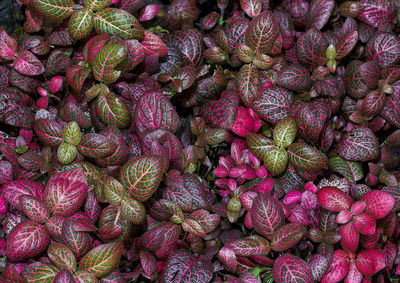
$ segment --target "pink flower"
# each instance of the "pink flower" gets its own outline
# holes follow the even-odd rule
[[[261,126],[260,119],[254,112],[251,108],[239,107],[237,117],[234,125],[232,129],[232,131],[238,135],[242,136],[246,136],[250,133],[257,132],[260,128]]]

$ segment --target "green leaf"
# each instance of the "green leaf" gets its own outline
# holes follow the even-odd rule
[[[266,154],[264,161],[264,164],[267,170],[274,175],[278,175],[284,172],[287,166],[288,160],[288,155],[285,149],[275,146],[271,148],[270,148]]]
[[[38,262],[34,262],[25,268],[22,272],[23,277],[25,278],[26,282],[39,283],[50,283],[54,282],[54,280],[59,271],[51,264],[44,263]]]
[[[126,197],[126,192],[122,184],[112,177],[108,176],[107,176],[104,181],[104,196],[107,201],[111,204],[116,205],[120,205],[123,198]]]
[[[274,147],[274,142],[270,139],[262,135],[252,133],[246,136],[246,142],[249,148],[249,149],[258,159],[265,160],[268,151],[273,147]]]
[[[99,96],[94,104],[94,108],[96,112],[97,117],[106,125],[114,125],[121,129],[128,127],[131,123],[132,119],[132,115],[130,110],[127,106],[121,99],[117,98],[114,94],[110,92]]]
[[[111,42],[104,45],[100,50],[96,56],[92,65],[92,71],[95,79],[104,83],[111,83],[116,81],[120,76],[121,72],[118,68],[127,58],[127,51],[123,42]]]
[[[339,173],[345,177],[351,182],[354,183],[362,179],[364,175],[363,172],[361,164],[362,163],[350,161],[344,159],[339,156],[333,156],[335,157],[330,157],[328,161],[328,166],[331,171]]]
[[[293,143],[288,148],[289,157],[290,161],[297,169],[314,172],[324,168],[327,162],[327,158],[326,155],[315,148],[310,146],[306,144],[298,143]]]
[[[65,245],[61,243],[53,242],[49,245],[47,252],[48,256],[52,262],[56,265],[59,270],[64,269],[66,269],[73,273],[74,271],[75,273],[77,265],[75,257],[71,250]]]
[[[68,164],[72,162],[76,157],[77,153],[77,149],[74,145],[64,142],[58,147],[57,154],[58,161],[62,164]]]
[[[282,120],[281,120],[277,123],[273,133],[273,139],[275,144],[280,147],[287,148],[294,140],[296,136],[297,132],[297,125],[294,118],[292,117],[288,117]]]
[[[84,8],[76,12],[70,17],[68,25],[68,30],[70,37],[76,40],[78,40],[82,39],[86,37],[90,34],[93,29],[94,23],[94,16],[93,11],[87,8]]]
[[[242,66],[238,73],[237,72],[235,83],[236,81],[236,86],[239,96],[240,94],[241,99],[245,106],[250,107],[252,103],[260,97],[261,85],[260,75],[258,70],[253,64],[247,64]]]
[[[128,194],[138,201],[143,202],[149,199],[156,190],[161,180],[163,172],[162,170],[163,166],[163,161],[162,157],[158,156],[150,155],[144,155],[133,159],[129,161],[121,168],[120,173],[120,179],[122,184],[127,188]]]
[[[281,252],[286,250],[293,246],[299,242],[303,236],[302,226],[298,223],[290,223],[286,225],[281,227],[274,232],[271,242],[271,249],[278,252]]]
[[[68,123],[66,127],[64,128],[63,133],[63,138],[65,142],[70,144],[76,146],[80,143],[81,139],[81,133],[79,125],[74,121]]]
[[[110,274],[118,265],[123,251],[123,247],[122,243],[111,243],[109,244],[105,244],[98,246],[90,251],[81,259],[79,266],[79,270],[84,270],[89,272],[95,275],[99,279],[103,278]]]
[[[114,8],[106,8],[96,13],[94,25],[95,29],[98,34],[107,34],[111,36],[119,37],[125,40],[130,39],[137,39],[140,41],[144,36],[144,31],[142,27],[136,18],[126,11]]]
[[[61,22],[67,18],[73,13],[74,1],[72,0],[37,0],[33,1],[29,1],[31,5],[46,18],[50,19],[52,21],[57,22]]]
[[[102,10],[103,9],[107,7],[111,2],[111,0],[84,0],[84,3],[86,7],[94,11]]]
[[[121,202],[121,216],[130,222],[136,225],[140,224],[145,222],[146,216],[146,210],[143,204],[133,199],[126,198],[128,199],[123,199]]]

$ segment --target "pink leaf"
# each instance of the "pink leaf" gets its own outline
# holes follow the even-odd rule
[[[326,209],[333,211],[338,212],[342,210],[347,210],[350,208],[350,204],[344,192],[339,189],[335,187],[322,187],[317,193],[318,199],[321,205]]]
[[[359,234],[355,231],[354,227],[353,222],[350,222],[345,225],[339,227],[339,232],[342,238],[341,239],[340,243],[343,249],[354,253],[356,252],[359,242],[359,238],[360,238]]]
[[[335,250],[331,266],[327,273],[325,275],[322,279],[321,283],[325,283],[338,282],[342,280],[347,274],[349,270],[350,266],[349,265],[349,260],[345,251],[341,250]]]
[[[161,56],[165,56],[169,53],[168,52],[167,48],[163,41],[156,35],[150,32],[146,31],[143,39],[141,42],[145,52],[145,55],[148,55],[156,53],[160,55]]]
[[[354,216],[353,219],[354,229],[358,232],[362,234],[366,234],[370,235],[375,233],[375,225],[376,227],[375,219],[369,214],[364,212],[362,214]]]
[[[53,214],[54,215],[58,215],[66,217],[70,216],[76,212],[81,206],[86,198],[87,190],[87,181],[84,172],[79,168],[75,168],[57,174],[51,177],[46,186],[45,191],[45,201]]]
[[[142,22],[143,21],[148,21],[153,19],[157,14],[160,8],[160,6],[155,4],[149,4],[151,5],[146,5],[141,11],[138,20]]]
[[[384,257],[381,251],[375,250],[364,250],[359,253],[355,262],[356,265],[358,270],[363,274],[369,276],[371,276],[375,274],[386,266]]]
[[[363,196],[361,200],[366,202],[367,204],[365,211],[372,215],[375,219],[379,219],[385,217],[392,209],[394,205],[395,201],[395,199],[389,194],[385,192],[381,191],[374,190],[367,193]]]
[[[344,281],[344,283],[361,283],[363,278],[363,274],[358,270],[355,263],[354,262],[350,262],[350,268],[348,273]]]

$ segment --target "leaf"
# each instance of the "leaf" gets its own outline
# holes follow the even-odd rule
[[[239,104],[239,97],[237,93],[230,90],[225,90],[221,95],[220,100],[210,102],[202,105],[199,112],[199,116],[203,118],[207,124],[213,127],[222,129],[229,130],[233,127],[237,116]]]
[[[400,40],[397,36],[387,33],[379,33],[372,41],[371,48],[370,52],[369,57],[377,61],[382,68],[388,67],[397,64],[400,60],[400,47],[399,49]]]
[[[18,157],[18,162],[20,166],[27,170],[38,171],[40,167],[41,163],[41,158],[37,153],[30,151],[29,151]]]
[[[111,36],[116,36],[121,38],[125,40],[130,39],[135,39],[142,40],[144,36],[144,31],[142,27],[136,18],[132,15],[126,11],[114,8],[106,8],[96,13],[94,23],[94,28],[98,34],[107,34]]]
[[[285,149],[284,148],[280,148],[276,146],[273,146],[267,151],[265,156],[263,160],[264,160],[264,164],[267,170],[273,175],[278,175],[284,172],[287,166],[288,160],[288,155]]]
[[[66,102],[62,107],[59,112],[60,117],[67,123],[72,122],[76,123],[82,128],[87,129],[91,127],[92,125],[89,117],[84,113],[82,109],[78,107],[75,103],[70,102]],[[78,144],[73,144],[76,145]]]
[[[288,117],[279,121],[276,125],[273,134],[273,139],[275,144],[280,147],[286,148],[291,144],[292,144],[296,136],[297,132],[297,126],[295,121],[293,117]]]
[[[17,52],[17,41],[13,38],[7,34],[7,32],[2,29],[0,29],[0,57],[5,60],[12,60],[15,56]]]
[[[114,166],[123,165],[127,159],[128,157],[128,150],[122,134],[120,130],[115,126],[109,126],[102,131],[101,130],[101,134],[107,137],[111,140],[115,142],[117,144],[117,148],[115,152],[112,154],[102,159],[100,159],[96,160],[97,163],[102,166]]]
[[[303,66],[299,65],[292,64],[284,69],[282,73],[280,73],[276,83],[281,86],[286,88],[290,90],[300,92],[308,90],[311,86],[311,78],[309,73]]]
[[[94,15],[92,10],[85,7],[80,10],[75,12],[70,18],[68,24],[68,28],[69,34],[74,40],[78,40],[86,38],[92,31],[93,30],[94,22]]]
[[[61,22],[69,17],[73,12],[74,2],[71,0],[40,0],[36,1],[32,1],[30,4],[41,14],[46,18],[47,18],[54,22]]]
[[[326,187],[321,188],[317,193],[318,200],[322,207],[323,207],[328,210],[336,212],[339,212],[343,210],[347,210],[351,207],[349,201],[343,191],[335,187],[330,186],[326,186]]]
[[[161,39],[161,38],[153,33],[146,31],[145,30],[144,37],[141,42],[142,45],[144,49],[145,55],[157,54],[161,56],[165,56],[168,54],[168,50],[165,44]],[[148,7],[149,5],[145,6]]]
[[[146,218],[146,210],[143,204],[133,199],[123,199],[121,202],[121,216],[130,222],[136,225],[144,223]]]
[[[67,81],[69,85],[76,93],[80,93],[81,90],[84,83],[86,79],[90,74],[91,72],[90,68],[82,66],[76,65],[73,66],[67,69],[66,76]]]
[[[269,242],[265,239],[261,237],[256,235],[252,235],[229,243],[229,248],[230,248],[235,252],[236,256],[243,256],[262,255],[266,255],[270,252],[270,247]]]
[[[104,244],[96,247],[86,254],[81,260],[79,264],[79,270],[85,270],[95,275],[99,279],[100,279],[108,275],[118,266],[121,256],[123,252],[123,245],[120,243],[111,243],[109,244]]]
[[[4,197],[11,206],[18,210],[22,211],[22,205],[18,198],[24,195],[33,197],[37,199],[42,200],[43,196],[44,185],[42,183],[36,182],[29,180],[14,180],[3,185],[3,193]]]
[[[207,210],[201,209],[202,210],[197,210],[188,217],[198,222],[202,227],[205,233],[209,233],[213,231],[218,225],[220,222],[220,216],[217,214],[210,214]]]
[[[334,7],[335,1],[333,0],[314,0],[310,3],[309,8],[306,17],[307,19],[307,23],[309,26],[318,30],[321,30],[325,25],[328,21],[330,17]]]
[[[22,274],[23,277],[25,278],[26,282],[41,283],[50,283],[54,282],[54,280],[58,272],[57,268],[51,264],[47,263],[38,262],[34,262],[29,265],[23,269]]]
[[[103,9],[107,7],[111,2],[111,0],[86,0],[84,1],[85,7],[86,7],[94,11],[98,11]]]
[[[80,209],[87,195],[87,182],[86,177],[81,168],[76,168],[53,175],[46,184],[44,196],[45,203],[47,204],[53,215],[58,215],[66,217],[70,216]]]
[[[117,148],[116,143],[102,135],[98,134],[83,134],[80,144],[76,147],[81,154],[90,158],[100,158],[108,156],[114,153]]]
[[[64,141],[75,146],[76,146],[80,143],[81,139],[81,134],[79,126],[75,121],[71,121],[73,122],[68,123],[64,129],[63,132],[63,137]]]
[[[371,276],[375,274],[384,268],[386,265],[384,257],[381,251],[375,250],[365,250],[358,253],[357,258],[355,262],[357,268],[363,275],[367,276]]]
[[[304,34],[300,36],[297,42],[297,57],[300,63],[310,67],[314,68],[318,65],[324,65],[326,59],[323,58],[327,47],[328,47],[328,43],[326,39],[324,34],[317,30],[313,29],[308,29]]]
[[[161,129],[173,133],[175,133],[179,127],[179,119],[178,115],[176,111],[173,107],[170,101],[161,93],[157,91],[148,91],[140,98],[133,113],[134,120],[136,129],[140,132],[143,132],[148,129],[153,130]]]
[[[206,236],[206,234],[202,226],[196,221],[192,219],[188,218],[184,219],[181,225],[182,225],[182,229],[186,232],[195,236],[202,238]]]
[[[338,40],[335,46],[336,50],[336,59],[342,59],[352,51],[356,44],[358,39],[358,31],[353,31],[342,35]]]
[[[63,52],[59,50],[54,50],[50,55],[45,65],[45,73],[50,76],[56,75],[58,74],[65,73],[68,68],[72,65],[72,61],[71,59],[66,52]],[[49,85],[51,84],[49,81]]]
[[[132,14],[141,7],[142,1],[144,0],[121,0],[120,5],[120,9],[124,10]]]
[[[121,182],[127,189],[128,194],[138,201],[143,202],[149,199],[157,189],[162,177],[163,172],[162,170],[163,166],[163,162],[160,156],[147,155],[143,155],[130,160],[121,168],[120,174],[120,178]]]
[[[335,250],[332,263],[331,266],[325,274],[321,282],[338,282],[342,280],[347,274],[350,268],[349,259],[346,252],[342,250]]]
[[[339,232],[341,236],[340,244],[345,251],[356,253],[357,249],[359,245],[360,238],[360,234],[359,233],[355,231],[353,222],[352,221],[348,223],[339,227]]]
[[[252,18],[257,16],[261,13],[263,5],[263,4],[262,0],[240,0],[240,5],[242,9],[248,16]]]
[[[117,80],[120,76],[121,72],[118,68],[127,58],[127,50],[122,42],[109,42],[103,46],[97,54],[92,65],[92,71],[95,79],[101,82],[106,83],[111,83]]]
[[[252,103],[252,108],[257,115],[262,119],[267,122],[274,123],[274,124],[283,119],[289,116],[289,108],[293,101],[293,94],[285,89],[277,86],[273,86],[270,88],[263,88],[261,92],[260,98]]]
[[[97,115],[103,124],[108,125],[114,125],[121,129],[128,127],[132,121],[132,117],[130,109],[127,106],[121,99],[117,98],[114,93],[109,93],[100,95],[94,103],[94,107]]]
[[[379,219],[385,217],[392,209],[394,207],[395,201],[394,197],[392,196],[388,193],[383,191],[374,190],[362,195],[364,196],[360,199],[368,204],[367,205],[365,211],[366,212],[372,215],[375,219]]]
[[[273,276],[274,280],[278,283],[295,282],[300,282],[311,283],[313,282],[313,278],[310,267],[304,260],[300,259],[293,255],[289,254],[285,254],[280,257],[275,261],[272,272],[273,272]]]
[[[89,233],[85,232],[75,231],[74,224],[77,220],[74,216],[65,219],[63,224],[61,234],[61,238],[60,242],[66,245],[74,254],[77,259],[79,259],[88,252],[92,249],[92,245],[93,239]],[[80,217],[86,217],[81,214]]]
[[[282,47],[282,38],[281,38],[279,26],[272,12],[267,10],[254,18],[250,23],[246,31],[245,38],[246,45],[253,49],[255,53],[264,53],[274,55],[280,54]],[[278,43],[278,45],[275,44]]]
[[[378,28],[382,26],[388,25],[392,25],[392,21],[396,16],[394,5],[391,1],[385,0],[384,1],[380,0],[363,0],[359,2],[361,2],[364,8],[362,13],[358,17],[361,21],[367,24]]]
[[[355,215],[353,218],[353,222],[355,231],[362,234],[369,235],[373,235],[376,231],[376,226],[375,219],[369,214],[364,212],[359,215]]]
[[[24,75],[31,76],[39,75],[44,73],[45,70],[43,65],[37,57],[30,52],[25,50],[21,50],[23,51],[18,52],[17,56],[14,61],[13,64],[14,68],[20,73]]]
[[[338,156],[333,156],[328,159],[328,165],[329,169],[333,172],[339,173],[348,179],[350,182],[355,183],[363,178],[364,176],[362,168],[361,163],[346,160]]]
[[[15,226],[9,235],[7,240],[6,247],[6,254],[8,259],[12,261],[19,261],[33,257],[39,254],[46,249],[49,243],[50,239],[50,235],[46,231],[43,225],[38,224],[31,220],[24,220]]]
[[[342,157],[348,160],[355,161],[367,161],[375,159],[379,156],[379,146],[377,137],[374,134],[371,129],[367,128],[356,128],[346,133],[343,139],[338,145],[338,154]]]
[[[280,205],[277,200],[267,195],[259,195],[254,199],[251,213],[251,217],[255,230],[262,235],[268,239],[271,239],[274,231],[284,224],[284,218],[283,211]]]
[[[74,255],[70,249],[62,243],[52,242],[49,246],[47,252],[48,256],[52,262],[56,265],[59,270],[66,269],[71,272],[75,272],[76,270],[76,260]]]
[[[161,278],[166,282],[179,282],[182,280],[189,282],[197,283],[204,282],[211,282],[213,275],[213,270],[212,263],[208,260],[206,258],[200,259],[197,258],[188,251],[180,250],[172,253],[167,262],[163,273]]]
[[[246,142],[249,149],[258,159],[264,160],[267,158],[269,150],[274,147],[274,142],[270,139],[260,134],[251,133],[246,136]]]
[[[400,146],[400,128],[392,133],[386,138],[385,143],[386,143],[392,146]]]
[[[22,207],[22,210],[26,216],[37,223],[42,224],[43,224],[48,220],[50,216],[50,212],[46,205],[44,204],[38,199],[32,196],[27,195],[23,195],[18,198]]]
[[[369,92],[369,93],[365,98],[362,103],[361,108],[362,113],[366,116],[368,117],[372,117],[380,113],[384,108],[386,104],[386,97],[383,91],[376,90]]]
[[[77,154],[77,147],[69,143],[64,142],[58,147],[57,152],[57,160],[62,164],[68,164],[70,163],[76,158]]]
[[[251,64],[247,64],[242,66],[238,73],[237,72],[235,83],[236,81],[236,88],[241,99],[245,106],[249,107],[255,100],[259,99],[260,95],[261,87],[261,82],[259,72],[257,68]]]
[[[299,242],[303,236],[302,226],[298,223],[291,223],[281,227],[274,232],[271,242],[271,249],[278,252],[285,251]]]
[[[144,271],[145,275],[150,276],[157,270],[157,261],[154,255],[153,255],[149,252],[144,250],[140,250],[139,255],[140,259],[140,263],[143,271]]]
[[[289,159],[292,164],[298,169],[308,171],[317,171],[325,167],[327,162],[327,156],[315,148],[305,144],[297,143],[292,143],[288,148]]]

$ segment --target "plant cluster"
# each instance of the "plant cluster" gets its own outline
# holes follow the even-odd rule
[[[281,0],[220,0],[216,1],[174,0],[170,2],[138,0],[22,0],[25,22],[11,34],[0,29],[0,258],[1,282],[69,282],[73,283],[118,282],[277,282],[324,282],[398,282],[400,277],[400,160],[400,26],[397,3],[389,0]]]

